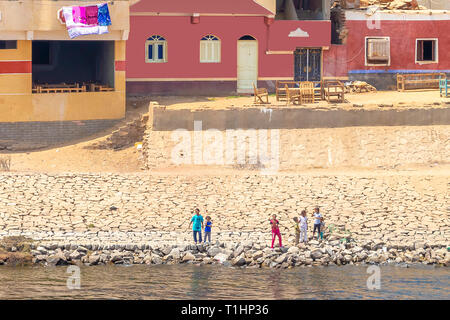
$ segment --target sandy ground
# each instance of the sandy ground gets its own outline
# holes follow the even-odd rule
[[[6,155],[0,154],[0,157],[11,156],[11,171],[16,172],[116,172],[121,173],[142,171],[141,152],[133,146],[119,151],[90,149],[91,145],[106,138],[113,130],[117,129],[118,125],[108,132],[104,132],[86,141],[78,141],[73,144],[47,150],[22,153],[14,153]],[[349,103],[336,105],[330,105],[322,101],[313,105],[305,106],[294,106],[302,108],[354,108],[352,104],[364,104],[364,108],[379,108],[378,104],[392,104],[399,108],[426,104],[438,108],[450,104],[450,99],[440,98],[438,92],[434,91],[410,92],[403,93],[390,91],[372,93],[350,94],[345,95]],[[156,102],[160,105],[178,109],[189,108],[193,109],[202,108],[220,109],[249,106],[253,106],[253,97],[248,96],[238,97],[183,97],[172,96],[168,97],[138,97],[130,98],[127,102],[127,114],[122,124],[135,118],[148,111],[149,101]],[[201,167],[189,167],[161,169],[153,173],[196,174],[200,172],[204,174],[214,174],[243,172],[242,170]],[[430,171],[435,173],[439,172],[446,175],[450,172],[448,167],[431,168],[426,166],[408,168],[408,171]],[[322,173],[326,173],[330,170],[336,172],[360,171],[353,168],[346,168],[341,170],[331,169],[317,169]],[[271,106],[287,107],[284,102],[276,102],[275,96],[270,96]],[[367,174],[368,170],[362,170],[363,174]]]
[[[254,104],[254,100],[253,96],[210,97],[158,96],[152,97],[151,101],[171,109],[223,109],[254,106],[252,107],[283,108],[304,108],[327,109],[354,109],[354,107],[368,109],[379,109],[382,104],[386,109],[391,105],[397,108],[408,108],[422,106],[426,106],[436,108],[447,107],[450,102],[450,98],[443,98],[439,96],[439,91],[433,90],[428,91],[419,91],[401,92],[387,91],[345,94],[346,103],[328,103],[325,101],[316,102],[315,104],[297,105],[286,105],[286,101],[276,101],[275,95],[269,95],[269,105]]]

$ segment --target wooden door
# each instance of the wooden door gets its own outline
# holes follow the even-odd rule
[[[256,40],[238,40],[238,45],[237,80],[237,93],[253,93],[253,83],[257,84],[258,68],[258,44]]]

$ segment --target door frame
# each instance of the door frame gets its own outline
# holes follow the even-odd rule
[[[323,77],[323,63],[324,51],[323,47],[297,47],[294,51],[293,53],[294,57],[294,80],[295,78],[295,67],[296,69],[295,60],[295,52],[299,49],[319,49],[321,53],[320,56],[320,80],[318,81],[322,81]],[[310,81],[309,79],[308,81]]]
[[[259,74],[259,43],[257,39],[252,35],[250,34],[245,34],[251,36],[255,39],[253,40],[237,40],[237,44],[236,57],[237,58],[236,65],[236,92],[240,94],[238,85],[239,79],[239,42],[242,41],[251,42],[255,42],[256,44],[256,81],[255,86],[257,87],[258,78]],[[246,92],[241,92],[244,93],[248,93]]]

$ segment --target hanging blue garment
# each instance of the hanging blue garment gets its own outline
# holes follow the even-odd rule
[[[108,8],[108,4],[106,3],[97,5],[98,7],[98,24],[101,26],[107,26],[111,25],[111,20]]]

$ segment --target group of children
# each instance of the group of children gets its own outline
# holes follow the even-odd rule
[[[202,232],[203,226],[205,234],[204,242],[211,242],[211,234],[212,222],[210,216],[206,216],[206,221],[205,226],[203,218],[200,214],[200,210],[196,207],[195,212],[191,219],[189,226],[192,226],[194,241],[197,245],[197,235],[198,237],[198,242],[202,243]],[[307,235],[308,221],[306,210],[302,210],[300,217],[293,217],[294,224],[293,225],[295,232],[295,245],[298,245],[300,241],[307,243],[308,239]],[[314,219],[313,238],[314,238],[316,231],[318,232],[317,239],[323,239],[323,232],[325,225],[324,219],[318,207],[315,207],[313,215]],[[278,237],[280,247],[283,247],[279,225],[279,222],[276,218],[275,213],[270,221],[272,233],[272,242],[271,247],[273,250],[274,246],[275,238]]]
[[[308,239],[307,234],[308,220],[306,210],[302,210],[300,217],[293,217],[294,224],[293,225],[295,232],[295,245],[299,245],[299,241],[307,243]],[[325,224],[324,219],[318,207],[316,207],[313,214],[314,220],[313,239],[317,230],[318,234],[318,238],[323,239],[323,232]],[[270,221],[272,229],[272,243],[271,247],[273,250],[274,246],[275,238],[278,237],[279,242],[279,246],[282,247],[282,242],[281,235],[279,227],[279,222],[276,218],[275,213]]]
[[[211,218],[210,216],[206,216],[206,220],[205,227],[204,225],[204,221],[203,216],[200,215],[200,211],[197,207],[195,210],[195,215],[193,215],[190,221],[189,228],[192,224],[193,235],[194,241],[197,245],[197,235],[198,237],[198,242],[201,243],[202,241],[202,229],[204,228],[205,235],[204,240],[205,244],[208,239],[209,244],[211,241],[211,233],[212,223]],[[208,212],[206,209],[206,213]],[[193,213],[192,211],[191,214]]]

